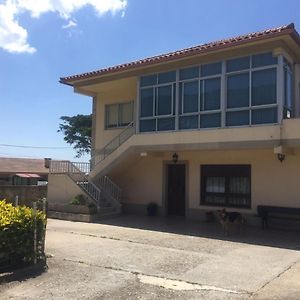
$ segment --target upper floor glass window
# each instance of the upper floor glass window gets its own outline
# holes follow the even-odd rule
[[[277,123],[277,67],[273,65],[277,63],[277,58],[272,56],[272,53],[264,53],[245,57],[228,60],[226,63],[227,67],[226,86],[226,126],[242,126],[256,124]]]
[[[177,130],[207,128],[213,128],[225,126],[241,126],[271,123],[277,123],[278,119],[277,88],[277,68],[278,58],[273,56],[270,52],[229,59],[224,61],[183,68],[177,70],[142,76],[140,80],[140,106],[139,119],[141,132],[150,131]],[[285,69],[285,106],[289,112],[291,105],[291,73],[287,63]]]

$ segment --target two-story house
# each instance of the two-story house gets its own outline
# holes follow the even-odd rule
[[[300,38],[293,24],[197,46],[87,73],[61,78],[60,82],[73,87],[75,92],[92,97],[93,105],[93,131],[92,168],[88,174],[89,166],[56,161],[52,162],[49,178],[48,197],[50,202],[68,202],[72,196],[84,192],[101,207],[110,205],[119,211],[121,203],[124,211],[145,213],[148,203],[157,202],[161,215],[179,215],[198,219],[204,212],[225,207],[248,214],[254,214],[259,204],[293,207],[300,207]]]

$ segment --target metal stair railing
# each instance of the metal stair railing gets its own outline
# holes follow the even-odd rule
[[[73,163],[69,161],[51,161],[50,168],[50,173],[61,173],[66,174],[80,187],[88,194],[98,207],[102,206],[101,205],[101,191],[98,186],[97,187],[94,183],[90,182],[86,174],[81,170]]]
[[[94,164],[93,168],[94,168],[113,152],[117,149],[126,141],[133,135],[135,134],[135,124],[136,123],[132,122],[131,123],[127,125],[125,129],[117,136],[114,138],[100,150],[100,154],[92,156],[92,160],[93,162],[97,156],[98,160],[96,164]]]
[[[121,192],[122,194],[121,188],[117,185],[107,176],[101,176],[97,182],[101,188],[101,189],[105,191],[105,193],[109,194],[120,203],[121,201]]]
[[[105,176],[105,178],[99,182],[99,186],[93,182],[89,180],[87,175],[90,168],[90,163],[81,163],[66,161],[51,161],[50,168],[50,173],[61,173],[66,174],[80,187],[92,198],[98,207],[100,207],[103,198],[108,199],[119,212],[121,206],[120,202],[121,198],[121,190],[109,177]]]

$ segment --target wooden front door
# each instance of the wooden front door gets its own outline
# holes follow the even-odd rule
[[[167,167],[167,207],[168,215],[172,215],[183,216],[185,215],[185,164],[169,164]]]

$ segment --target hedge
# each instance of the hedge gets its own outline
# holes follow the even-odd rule
[[[36,256],[37,261],[45,260],[44,248],[46,216],[42,211],[37,210],[35,214],[33,209],[25,206],[19,206],[15,207],[11,204],[6,202],[6,200],[0,200],[0,267],[20,266],[34,263],[34,259]],[[37,253],[35,255],[34,246],[34,238],[35,216],[36,220]]]

